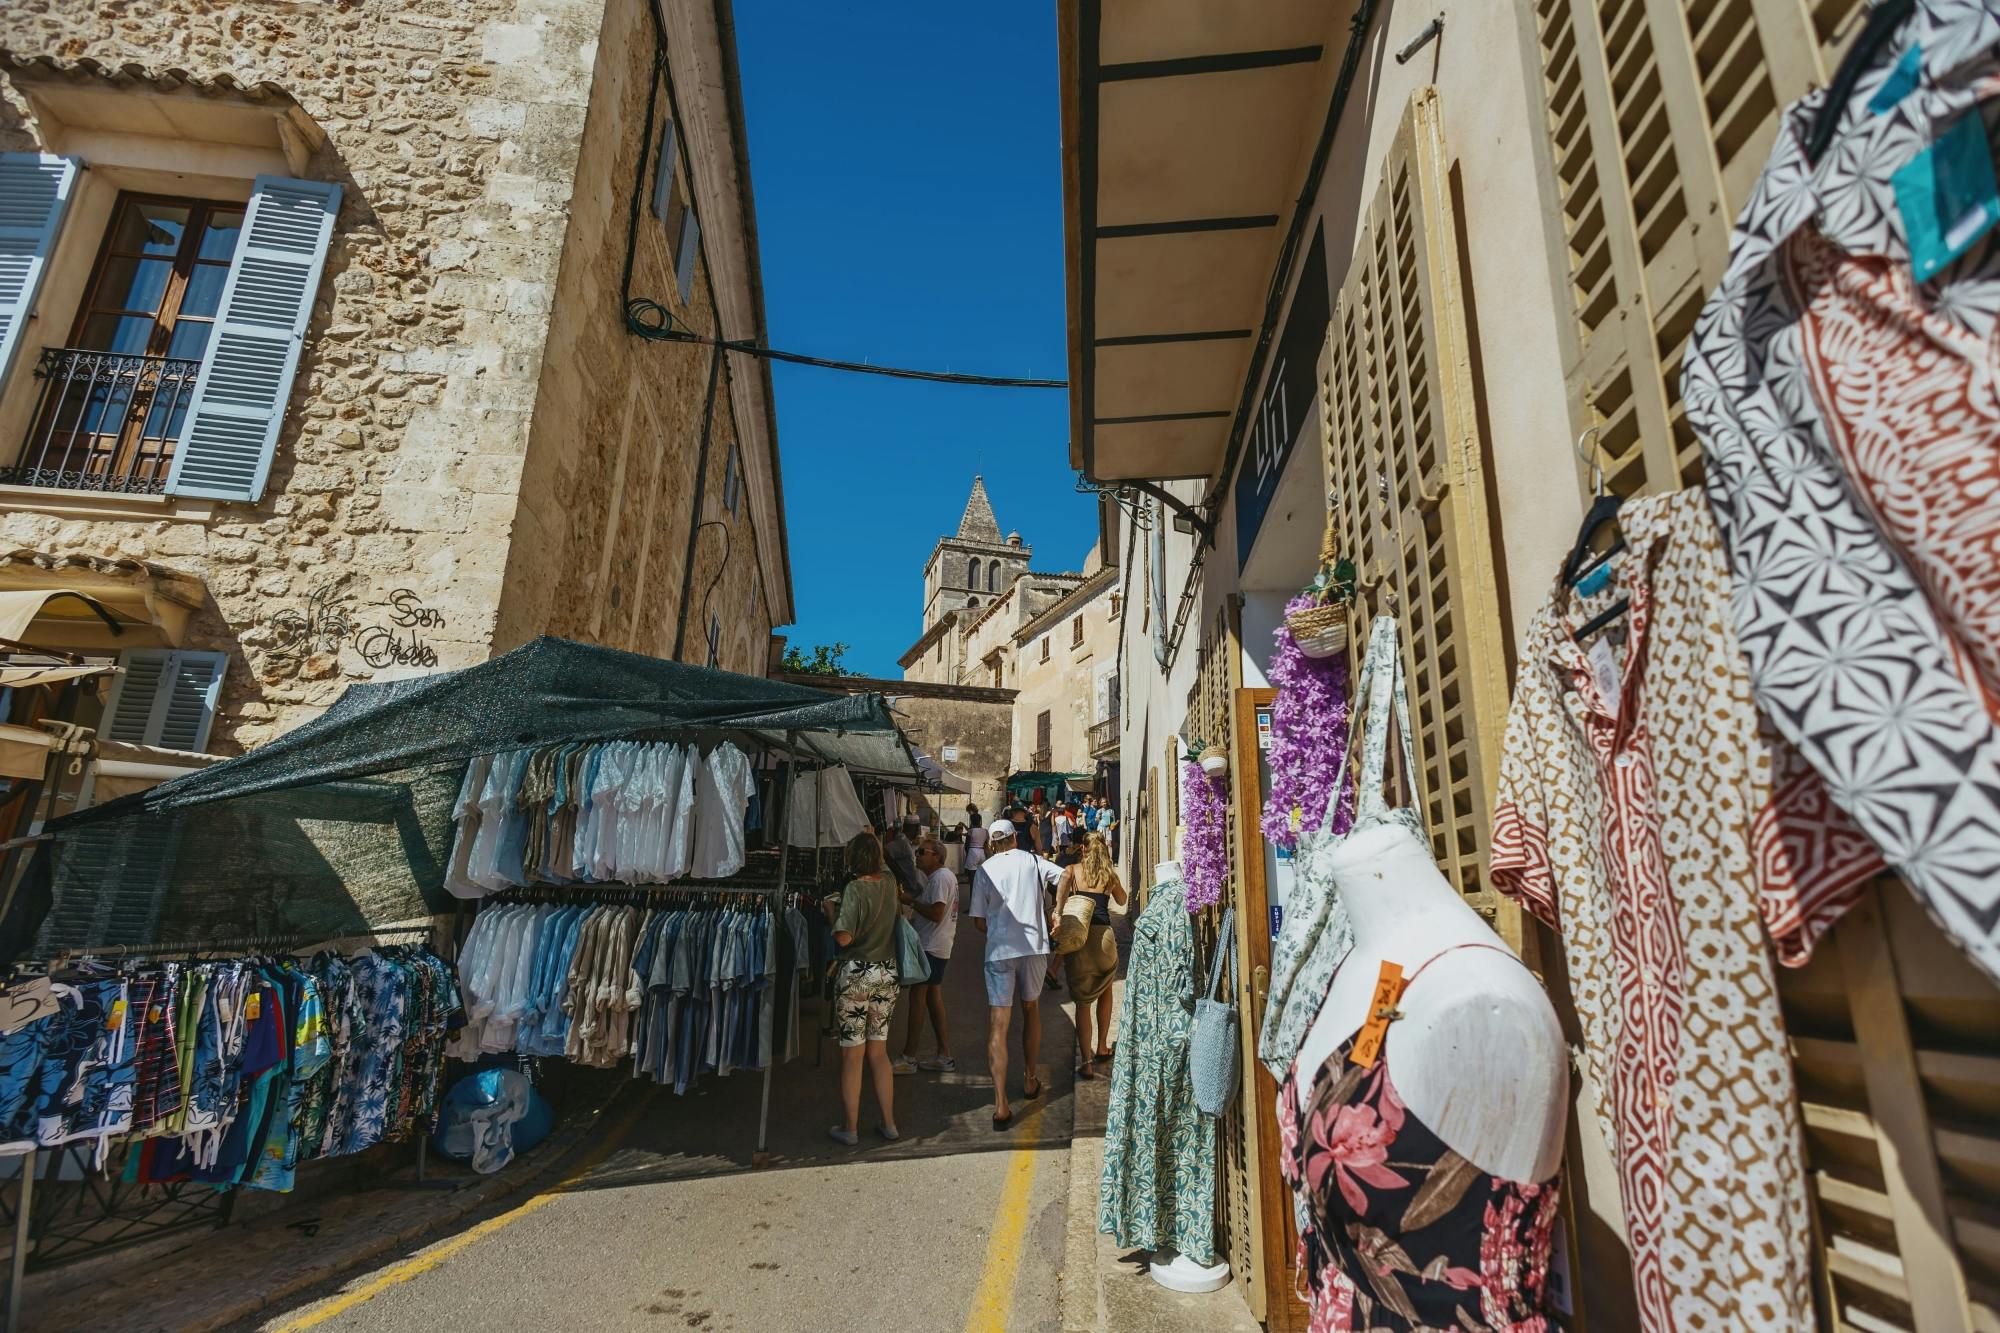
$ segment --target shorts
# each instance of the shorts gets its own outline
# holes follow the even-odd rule
[[[1045,983],[1049,958],[1046,953],[1003,959],[987,959],[984,970],[986,988],[990,1007],[1001,1008],[1011,1007],[1017,995],[1026,1003],[1038,1003]]]
[[[928,980],[924,984],[930,986],[941,986],[949,959],[926,953],[930,969]]]
[[[839,1047],[860,1047],[865,1042],[887,1042],[891,1019],[899,991],[897,966],[892,962],[863,963],[850,961],[842,964],[838,974],[838,994],[834,1005]]]

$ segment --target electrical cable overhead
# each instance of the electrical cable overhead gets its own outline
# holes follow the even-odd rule
[[[1067,389],[1068,380],[984,375],[956,372],[921,370],[826,358],[772,348],[751,341],[716,338],[676,327],[672,315],[662,303],[643,297],[631,297],[626,303],[626,323],[629,331],[647,340],[719,346],[728,351],[780,362],[903,379],[954,384],[1008,388]]]

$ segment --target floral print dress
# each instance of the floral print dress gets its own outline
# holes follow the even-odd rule
[[[1348,1063],[1351,1036],[1318,1069],[1302,1114],[1293,1078],[1283,1081],[1278,1101],[1281,1172],[1302,1204],[1298,1264],[1312,1312],[1308,1333],[1354,1330],[1457,1330],[1499,1333],[1549,1333],[1556,1326],[1544,1314],[1544,1289],[1559,1193],[1556,1179],[1539,1184],[1505,1180],[1482,1171],[1450,1148],[1406,1108],[1389,1076],[1386,1057],[1368,1068]]]

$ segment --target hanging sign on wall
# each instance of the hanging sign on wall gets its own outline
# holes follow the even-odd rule
[[[1264,389],[1253,418],[1234,489],[1239,572],[1248,559],[1265,516],[1291,456],[1297,438],[1315,414],[1317,363],[1331,317],[1329,282],[1322,227],[1316,228],[1297,282],[1283,332],[1269,362]]]

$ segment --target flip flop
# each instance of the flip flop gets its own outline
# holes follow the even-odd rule
[[[1033,1100],[1039,1097],[1043,1089],[1041,1082],[1038,1077],[1035,1088],[1031,1091],[1027,1090],[1024,1083],[1023,1097],[1028,1100]]]
[[[1005,1117],[997,1116],[993,1117],[992,1122],[994,1130],[1004,1130],[1011,1127],[1016,1117],[1011,1113]]]
[[[1093,1080],[1097,1077],[1093,1068],[1094,1061],[1086,1061],[1076,1069],[1076,1076],[1081,1079]]]

